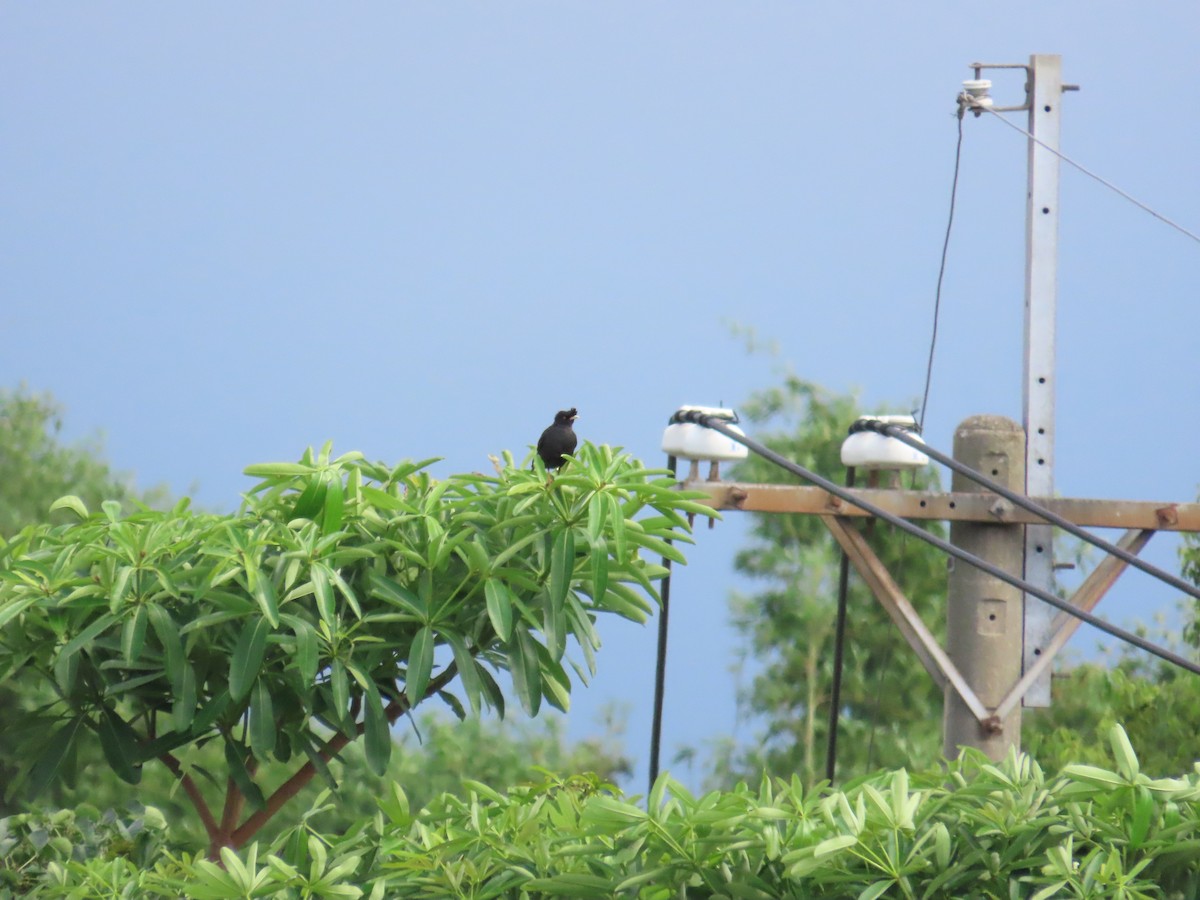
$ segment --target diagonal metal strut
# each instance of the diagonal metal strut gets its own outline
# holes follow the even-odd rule
[[[1030,651],[1036,654],[1037,661],[1027,668],[1022,676],[997,707],[996,714],[1001,720],[1021,701],[1026,693],[1042,675],[1048,671],[1055,657],[1081,624],[1079,619],[1063,613],[1052,623],[1055,629],[1050,639],[1042,646]],[[1095,607],[1129,565],[1124,560],[1111,555],[1104,558],[1070,597],[1071,603],[1077,608],[1089,611]],[[1148,529],[1126,531],[1116,546],[1131,554],[1137,554],[1145,547],[1155,532]]]
[[[973,715],[986,727],[992,719],[992,715],[983,704],[949,657],[938,643],[878,557],[857,530],[848,526],[846,520],[833,516],[821,516],[823,521],[880,603],[916,653],[927,670],[939,687],[949,683],[960,696]]]

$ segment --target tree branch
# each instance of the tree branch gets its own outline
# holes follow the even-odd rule
[[[185,792],[191,800],[201,819],[210,842],[216,840],[219,829],[210,809],[198,786],[188,773],[184,772],[178,760],[169,753],[163,753],[158,757],[177,779]]]
[[[223,842],[227,836],[231,834],[241,813],[244,799],[232,776],[228,776],[224,803],[219,835]]]
[[[272,793],[262,808],[254,813],[230,835],[230,842],[235,849],[239,848],[263,827],[284,805],[310,782],[316,773],[316,767],[311,760],[306,763]],[[349,744],[360,736],[365,729],[365,723],[358,723],[352,736],[340,731],[333,735],[318,752],[321,759],[327,762]],[[435,678],[430,681],[422,698],[426,699],[442,689],[457,675],[457,665],[452,662]],[[411,707],[406,696],[403,692],[384,709],[388,722],[392,724]]]

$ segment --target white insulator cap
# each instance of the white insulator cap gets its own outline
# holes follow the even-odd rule
[[[841,445],[841,460],[844,466],[866,469],[895,470],[920,468],[930,463],[927,455],[897,439],[869,430],[853,430]],[[875,421],[898,426],[910,432],[910,436],[924,444],[923,439],[914,430],[916,423],[912,416],[888,415],[888,416],[861,416],[858,422]]]
[[[965,93],[972,98],[976,105],[990,107],[994,105],[994,101],[990,94],[992,83],[991,79],[973,79],[964,81],[963,85]]]
[[[663,432],[662,451],[682,459],[717,461],[734,461],[746,458],[748,454],[747,448],[731,438],[712,429],[696,423],[672,421]],[[690,412],[697,412],[723,419],[728,427],[739,434],[745,434],[736,424],[736,413],[730,409],[696,406],[682,406],[675,415]]]

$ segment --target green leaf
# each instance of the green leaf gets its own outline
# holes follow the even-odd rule
[[[137,735],[123,719],[107,707],[103,707],[98,729],[101,747],[106,760],[114,772],[123,780],[131,784],[139,784],[141,777],[141,768],[137,745]]]
[[[613,542],[614,556],[618,563],[624,563],[627,558],[626,531],[624,514],[616,497],[610,493],[605,493],[603,496],[609,508],[608,520],[611,528]]]
[[[563,528],[555,537],[551,552],[550,591],[549,600],[551,606],[560,609],[565,601],[566,594],[572,578],[575,557],[574,550],[574,534],[572,528]]]
[[[132,614],[126,616],[122,632],[122,655],[126,663],[131,663],[139,660],[143,648],[148,619],[145,606],[138,605]]]
[[[334,658],[331,663],[330,672],[330,681],[333,697],[334,708],[337,720],[348,730],[353,724],[349,719],[349,689],[348,674],[344,664],[340,659]]]
[[[501,641],[508,641],[510,637],[512,628],[512,610],[511,593],[507,584],[495,577],[487,579],[484,586],[487,612],[492,625]]]
[[[889,879],[876,882],[865,889],[859,894],[857,900],[876,900],[887,892],[896,883],[894,879]]]
[[[1130,848],[1136,851],[1141,847],[1147,836],[1156,806],[1153,796],[1147,788],[1139,785],[1134,793],[1132,814],[1129,827],[1129,838]]]
[[[585,898],[589,897],[610,898],[614,896],[615,885],[613,879],[582,873],[565,873],[549,877],[532,879],[520,885],[522,892],[537,892],[553,897],[570,897]]]
[[[101,633],[109,628],[117,621],[117,617],[110,613],[104,613],[66,644],[59,652],[59,659],[69,658],[89,644]]]
[[[686,557],[678,548],[667,542],[646,534],[638,534],[630,540],[649,550],[658,554],[665,559],[681,564],[686,564]]]
[[[337,569],[329,568],[329,575],[334,584],[354,613],[357,618],[361,619],[363,616],[362,610],[355,592]],[[320,563],[323,568],[328,568],[324,563]]]
[[[256,581],[253,593],[263,615],[273,628],[279,627],[279,615],[277,594],[272,578],[260,573],[260,577]]]
[[[340,475],[335,475],[329,483],[325,495],[321,525],[322,534],[328,535],[338,531],[341,526],[344,515],[344,486]]]
[[[338,784],[327,764],[326,760],[319,754],[320,746],[309,732],[303,731],[297,735],[300,746],[318,773],[333,792],[338,789]]]
[[[198,735],[205,734],[224,713],[231,701],[228,690],[222,690],[200,706],[193,723],[193,730]]]
[[[599,492],[591,497],[588,503],[588,534],[592,541],[602,537],[608,506],[607,502]]]
[[[249,730],[250,746],[255,756],[264,761],[276,747],[276,731],[272,699],[265,679],[257,679],[253,685],[249,713]]]
[[[427,625],[418,631],[411,646],[407,666],[405,693],[411,708],[415,707],[424,697],[432,671],[434,643],[433,629]]]
[[[323,507],[326,489],[326,483],[320,475],[314,473],[297,499],[292,511],[292,518],[301,518],[314,520]]]
[[[243,629],[234,650],[230,665],[229,686],[231,698],[235,701],[241,701],[246,697],[257,676],[262,664],[268,635],[270,631],[270,623],[265,619],[259,618],[249,627]]]
[[[183,648],[179,632],[171,615],[164,607],[152,603],[145,606],[150,623],[158,638],[163,650],[163,661],[168,678],[174,687],[182,677]]]
[[[332,586],[329,576],[328,570],[319,563],[315,563],[311,568],[310,575],[318,610],[322,620],[329,626],[331,632],[335,631],[337,619]]]
[[[392,605],[412,613],[418,620],[428,624],[428,608],[414,592],[379,573],[372,571],[368,575],[368,579],[371,595],[383,600]]]
[[[37,602],[38,597],[25,597],[14,601],[10,601],[2,608],[0,608],[0,627],[2,627]]]
[[[298,617],[290,616],[285,618],[286,623],[291,627],[296,639],[296,649],[294,660],[301,678],[306,685],[311,684],[315,678],[318,670],[319,660],[318,638],[315,629],[306,621]]]
[[[58,779],[65,760],[86,720],[84,716],[80,715],[66,722],[56,731],[38,756],[30,772],[29,785],[29,794],[31,799],[36,799],[50,783]]]
[[[593,601],[597,606],[603,604],[608,582],[609,558],[607,543],[602,535],[596,537],[592,543],[590,563],[591,563],[591,593]]]
[[[87,519],[89,515],[89,511],[81,498],[75,495],[64,495],[53,502],[49,508],[49,512],[54,512],[60,509],[68,509],[74,512],[81,519]]]
[[[366,698],[364,712],[364,751],[367,764],[376,775],[383,776],[387,770],[392,750],[392,742],[389,725],[380,694],[374,682],[368,679],[365,683],[366,689]]]
[[[1118,774],[1095,766],[1080,764],[1073,764],[1063,767],[1062,772],[1063,776],[1098,785],[1111,787],[1123,786],[1128,783],[1125,778]]]
[[[268,478],[272,477],[306,475],[312,472],[312,467],[305,464],[285,462],[263,463],[250,465],[243,470],[243,474],[252,477]]]
[[[537,715],[542,699],[541,671],[537,651],[537,642],[527,630],[521,628],[516,631],[515,639],[507,644],[509,666],[514,686],[522,706],[530,717]]]
[[[230,775],[252,809],[256,810],[260,809],[266,804],[261,790],[251,777],[246,767],[246,762],[242,746],[225,735],[225,757]]]
[[[179,688],[175,693],[172,709],[172,718],[175,729],[182,732],[190,728],[196,713],[197,692],[195,672],[191,664],[185,661],[181,667],[182,675]]]
[[[1139,762],[1131,743],[1123,727],[1119,724],[1114,724],[1110,731],[1110,741],[1120,774],[1130,781],[1136,778],[1140,771]]]
[[[474,657],[469,651],[461,635],[451,631],[441,631],[441,636],[451,647],[457,667],[458,673],[473,713],[477,715],[481,712],[481,703],[482,685],[477,669],[477,663]]]
[[[542,631],[546,639],[546,645],[550,655],[555,660],[560,660],[565,652],[567,633],[567,620],[565,598],[563,603],[554,604],[547,598],[543,611]]]

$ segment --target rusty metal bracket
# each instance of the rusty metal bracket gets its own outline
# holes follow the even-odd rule
[[[858,531],[848,525],[847,521],[838,516],[822,515],[821,518],[872,592],[896,625],[939,687],[950,684],[981,724],[986,728],[993,715],[983,704],[929,630],[881,561]]]

